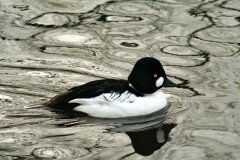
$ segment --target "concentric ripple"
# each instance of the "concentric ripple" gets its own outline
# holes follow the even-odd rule
[[[83,156],[89,153],[87,150],[81,148],[77,150],[71,150],[66,148],[48,147],[44,147],[40,148],[37,148],[33,150],[32,155],[38,158],[42,158],[55,159],[70,158],[69,159],[77,157]]]
[[[212,27],[204,30],[200,31],[196,33],[196,36],[204,40],[216,42],[236,43],[240,43],[240,36],[239,27],[231,27],[231,29],[227,27]]]
[[[143,15],[147,14],[152,15],[158,15],[162,17],[166,17],[168,15],[168,11],[163,8],[158,10],[155,9],[144,3],[138,2],[140,3],[137,3],[125,1],[126,2],[118,2],[112,3],[108,5],[104,6],[101,7],[99,11],[101,13],[113,13],[118,14],[137,15],[141,14]]]
[[[96,33],[93,33],[88,31],[84,29],[73,29],[62,28],[58,29],[50,30],[41,34],[35,36],[35,38],[48,43],[62,45],[75,45],[79,46],[84,45],[98,45],[101,43],[100,38],[96,36]]]
[[[108,0],[100,0],[93,2],[95,3],[90,3],[87,1],[66,0],[33,0],[35,1],[30,0],[26,0],[28,4],[30,4],[42,10],[46,11],[66,13],[66,12],[73,13],[82,13],[90,11],[98,5],[106,2]]]
[[[168,46],[163,48],[163,52],[164,52],[176,55],[183,56],[199,55],[200,53],[200,51],[194,48],[186,46]]]
[[[68,23],[69,23],[69,18],[66,16],[62,14],[52,13],[48,13],[44,14],[40,16],[34,18],[27,22],[27,24],[31,25],[50,27],[57,26],[55,27],[59,26],[62,26]]]

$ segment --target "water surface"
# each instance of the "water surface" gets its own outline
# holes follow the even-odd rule
[[[81,1],[71,0],[1,0],[0,21],[0,114],[0,159],[14,160],[19,159],[102,159],[120,160],[145,159],[153,160],[158,159],[167,160],[218,159],[235,160],[239,159],[240,140],[239,79],[239,54],[240,32],[239,28],[240,16],[239,0],[166,0],[117,1],[101,0],[90,2],[86,0]],[[187,112],[176,118],[177,125],[171,132],[169,141],[162,146],[157,146],[154,153],[146,157],[136,153],[131,144],[130,138],[133,134],[124,134],[135,127],[139,130],[139,126],[125,125],[115,128],[112,132],[108,132],[111,127],[108,121],[102,123],[82,124],[86,119],[64,119],[58,115],[42,108],[26,109],[27,106],[45,102],[58,93],[74,86],[83,84],[89,81],[104,78],[127,78],[128,74],[138,58],[152,56],[157,58],[162,62],[167,73],[174,82],[182,85],[178,88],[163,90],[173,97],[169,99],[173,110],[190,106]],[[153,121],[149,126],[157,125],[159,121]],[[148,133],[149,135],[158,127],[153,127]],[[125,119],[125,123],[130,123],[130,119]],[[146,128],[146,123],[143,124],[140,128]],[[141,132],[138,136],[142,139]]]

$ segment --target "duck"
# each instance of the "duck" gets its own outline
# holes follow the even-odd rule
[[[117,118],[132,117],[148,115],[160,110],[167,106],[167,98],[165,94],[160,90],[163,87],[176,87],[177,85],[168,78],[163,67],[161,63],[158,59],[151,57],[145,57],[138,60],[133,67],[129,75],[127,80],[121,79],[102,79],[89,82],[82,85],[76,86],[62,93],[57,95],[44,104],[46,106],[55,110],[66,112],[73,112],[82,113],[92,117],[103,118]]]

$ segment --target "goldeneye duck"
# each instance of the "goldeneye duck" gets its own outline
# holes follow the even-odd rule
[[[89,82],[83,85],[77,86],[72,88],[66,92],[53,97],[50,101],[45,104],[45,106],[58,110],[66,112],[78,112],[88,114],[89,116],[103,118],[116,118],[131,117],[136,116],[147,115],[162,109],[167,105],[167,99],[163,92],[159,89],[162,87],[174,87],[176,86],[173,82],[168,79],[164,70],[159,60],[151,57],[146,57],[137,61],[132,70],[128,78],[128,80],[106,79]]]

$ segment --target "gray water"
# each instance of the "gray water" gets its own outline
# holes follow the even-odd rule
[[[158,159],[165,160],[216,160],[240,160],[240,139],[239,78],[240,74],[239,55],[240,33],[239,25],[240,21],[240,0],[162,0],[120,1],[98,0],[93,1],[83,0],[0,0],[0,21],[0,160],[41,159],[62,159],[135,160],[145,159],[152,160]],[[134,64],[139,58],[148,56],[157,57],[162,63],[167,73],[174,82],[182,85],[178,88],[163,90],[171,96],[173,106],[190,107],[186,113],[176,117],[177,125],[170,133],[171,138],[162,148],[155,151],[152,155],[145,157],[136,153],[132,147],[129,137],[124,133],[110,133],[106,131],[111,126],[104,124],[70,125],[64,128],[58,125],[75,123],[73,119],[59,119],[56,114],[41,108],[27,109],[29,106],[45,102],[55,95],[71,87],[102,78],[121,78],[126,79]]]

